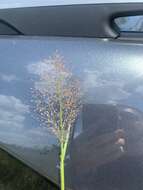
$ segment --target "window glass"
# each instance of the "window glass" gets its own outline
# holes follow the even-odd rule
[[[33,171],[31,169],[24,165],[19,161],[10,156],[9,154],[4,151],[0,149],[0,189],[5,190],[36,190],[34,189],[41,190],[49,189],[53,190],[57,190],[57,188],[52,184],[41,176]]]
[[[127,17],[121,17],[116,19],[115,21],[118,26],[119,27],[121,31],[137,32],[142,32],[143,30],[143,16],[129,16]]]

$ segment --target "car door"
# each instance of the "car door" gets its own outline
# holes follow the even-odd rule
[[[65,163],[66,175],[66,185],[67,189],[81,190],[130,190],[139,190],[143,188],[143,103],[143,38],[142,31],[136,27],[136,20],[132,19],[129,23],[129,16],[143,16],[143,2],[127,2],[123,1],[115,2],[95,2],[45,2],[37,1],[29,3],[21,4],[3,5],[0,11],[0,144],[1,152],[7,156],[0,156],[0,163],[3,170],[10,167],[12,171],[18,171],[14,168],[20,167],[16,162],[24,163],[23,167],[29,171],[41,181],[31,180],[29,184],[43,184],[33,188],[41,189],[50,188],[49,181],[59,186],[60,182],[59,177],[59,144],[55,135],[49,130],[45,116],[39,116],[36,111],[43,108],[40,103],[41,98],[35,89],[42,93],[47,84],[40,82],[46,72],[55,74],[49,64],[60,61],[64,66],[79,82],[82,98],[82,107],[73,127]],[[7,170],[0,178],[0,183],[4,189],[33,189],[29,186],[12,186],[11,177],[4,183],[3,179],[11,170]],[[16,167],[11,167],[11,163],[8,159],[10,155],[17,160],[12,164],[18,166]],[[19,185],[23,180],[17,177],[16,180]],[[21,170],[9,176],[20,175]],[[24,183],[33,177],[26,177]],[[8,161],[9,165],[2,164]],[[134,27],[131,31],[131,23]],[[23,172],[24,177],[28,174]]]

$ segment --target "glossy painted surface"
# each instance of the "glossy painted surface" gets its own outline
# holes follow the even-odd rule
[[[59,166],[58,159],[58,146],[56,138],[45,128],[41,126],[39,121],[33,116],[32,105],[31,101],[32,97],[31,90],[38,80],[39,74],[49,68],[42,62],[57,51],[60,55],[64,56],[65,64],[81,82],[81,86],[83,94],[83,108],[74,128],[74,135],[66,161],[68,187],[74,185],[74,189],[78,189],[79,182],[83,186],[83,190],[90,183],[89,189],[95,189],[96,185],[98,190],[103,189],[102,182],[109,189],[124,189],[129,188],[122,180],[118,181],[123,171],[118,162],[122,159],[135,158],[135,162],[132,160],[133,163],[142,163],[143,159],[143,140],[142,136],[143,132],[143,53],[143,44],[125,43],[117,41],[99,40],[95,39],[65,38],[11,38],[7,39],[1,38],[0,41],[0,134],[1,147],[9,151],[41,173],[54,181],[58,182],[58,170]],[[107,166],[113,168],[109,173],[115,173],[116,169],[119,170],[116,178],[118,182],[112,187],[111,181],[116,179],[112,176],[106,180],[106,175],[104,171]],[[137,172],[136,175],[142,177],[143,169],[140,164],[141,171]],[[139,178],[137,190],[143,187]],[[94,184],[92,179],[98,179],[98,182]],[[136,165],[130,165],[133,171]],[[92,170],[88,171],[89,166],[92,166]],[[71,165],[74,170],[69,170]],[[80,168],[84,166],[84,171]],[[107,153],[106,156],[101,153]],[[130,182],[133,188],[135,186]],[[92,158],[89,161],[88,157]]]
[[[12,157],[11,155],[4,151],[0,149],[0,171],[1,169],[0,178],[0,189],[7,190],[20,190],[18,189],[25,190],[36,190],[34,189],[43,190],[47,189],[54,190],[58,190],[58,188],[56,187],[47,180],[42,176],[41,176],[33,170],[22,163],[18,160]]]

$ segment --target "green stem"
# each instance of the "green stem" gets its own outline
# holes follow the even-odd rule
[[[70,132],[70,127],[69,127],[65,138],[65,133],[63,123],[63,104],[62,99],[61,84],[61,80],[59,80],[57,84],[57,91],[59,99],[60,110],[59,114],[60,122],[60,180],[61,190],[65,190],[65,160],[68,144]]]
[[[65,158],[67,150],[69,140],[70,132],[70,128],[69,126],[67,133],[64,144],[63,149],[63,154],[64,158]]]
[[[70,126],[64,143],[62,141],[61,146],[61,150],[60,165],[60,171],[61,185],[61,190],[65,190],[65,164],[64,166],[65,162],[65,160],[68,144],[70,132]]]
[[[60,180],[61,190],[65,190],[65,168],[64,161],[65,163],[64,147],[64,134],[63,119],[63,110],[62,99],[61,84],[61,80],[59,80],[57,86],[57,91],[59,99],[60,110],[59,114],[60,122],[60,148],[61,146],[60,151]]]
[[[60,180],[61,190],[65,190],[65,168],[64,164],[65,158],[63,152],[63,143],[61,143],[61,149],[60,162]]]

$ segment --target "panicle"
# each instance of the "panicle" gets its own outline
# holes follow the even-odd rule
[[[52,56],[48,58],[50,59],[44,60],[44,63],[48,64],[48,68],[50,69],[45,70],[45,72],[41,74],[39,79],[40,80],[35,83],[34,89],[32,89],[33,98],[35,103],[35,110],[34,110],[37,115],[38,119],[42,122],[44,126],[48,127],[57,137],[60,142],[61,138],[61,132],[60,128],[61,120],[60,113],[62,110],[62,135],[66,136],[66,134],[71,130],[69,130],[73,125],[81,108],[81,98],[82,94],[81,93],[80,82],[65,66],[64,62],[64,58],[57,52]]]

